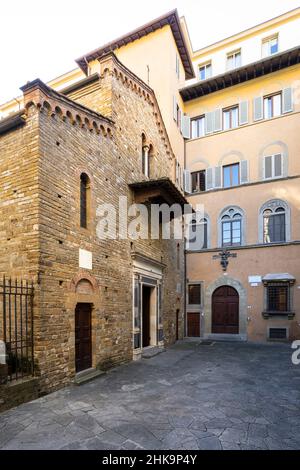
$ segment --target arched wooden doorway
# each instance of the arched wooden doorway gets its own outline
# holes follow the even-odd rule
[[[239,334],[239,295],[237,291],[232,287],[228,286],[222,286],[214,291],[212,298],[212,334]]]
[[[75,358],[76,372],[80,372],[84,370],[88,369],[92,367],[92,348],[91,325],[91,310],[92,312],[91,304],[85,303],[78,303],[76,307],[75,314]]]

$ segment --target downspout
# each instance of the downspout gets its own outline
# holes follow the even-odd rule
[[[187,335],[187,317],[186,300],[186,296],[187,277],[187,273],[186,264],[187,266],[186,259],[186,253],[185,236],[184,239],[184,287],[183,285],[184,293],[184,337],[188,336]],[[182,139],[184,140],[184,171],[186,168],[186,139]],[[185,234],[185,232],[183,229],[183,233]]]

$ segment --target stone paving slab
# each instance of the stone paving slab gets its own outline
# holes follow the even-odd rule
[[[0,414],[0,449],[77,449],[114,450],[118,449],[177,450],[237,450],[300,449],[300,366],[294,366],[291,361],[292,350],[289,345],[259,345],[247,343],[215,343],[211,346],[199,346],[199,342],[181,342],[168,349],[164,354],[119,367],[96,379],[79,387],[71,386],[34,401]]]

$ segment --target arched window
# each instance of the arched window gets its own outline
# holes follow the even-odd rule
[[[86,173],[82,173],[80,177],[80,226],[83,228],[87,228],[88,226],[89,213],[90,213],[89,209],[90,201],[90,180]]]
[[[272,243],[285,242],[289,240],[290,236],[290,213],[288,205],[284,201],[278,200],[273,200],[268,202],[261,208],[260,213],[260,242],[266,244]]]
[[[223,247],[227,247],[240,246],[245,243],[244,236],[244,226],[243,228],[244,221],[244,217],[242,209],[235,207],[231,207],[226,209],[221,213],[219,225],[219,245]]]
[[[191,251],[196,251],[203,250],[208,248],[208,242],[209,238],[208,233],[208,217],[203,217],[199,222],[192,220],[189,225],[189,230],[187,243],[186,248]]]
[[[144,145],[142,148],[142,171],[144,175],[144,176],[149,177],[150,171],[150,164],[149,155],[149,147],[148,145]]]

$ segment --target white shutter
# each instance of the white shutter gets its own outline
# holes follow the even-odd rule
[[[273,156],[267,156],[265,158],[264,156],[263,173],[263,177],[264,179],[268,179],[272,178]]]
[[[173,96],[173,117],[176,122],[177,122],[177,101],[175,96]]]
[[[183,115],[182,118],[182,134],[184,138],[189,139],[191,138],[191,121],[189,116],[185,115]]]
[[[293,112],[293,92],[292,88],[287,88],[282,91],[283,104],[283,113]]]
[[[248,123],[248,101],[242,101],[239,106],[239,125],[244,125]]]
[[[213,126],[214,132],[222,131],[222,118],[221,109],[216,109],[214,112],[214,128]]]
[[[219,166],[214,168],[214,188],[221,188],[222,184],[222,167]]]
[[[189,170],[184,170],[183,177],[184,175],[184,191],[189,194],[192,192],[191,178],[191,174]]]
[[[205,132],[206,134],[210,134],[213,133],[214,127],[214,112],[210,112],[205,115]]]
[[[254,98],[253,102],[254,112],[254,118],[253,116],[254,121],[262,120],[263,118],[263,98],[261,97],[256,97],[258,98]]]
[[[246,160],[242,160],[240,163],[240,180],[241,184],[245,184],[248,183],[249,179],[249,162]]]
[[[283,171],[282,158],[282,154],[277,154],[273,156],[274,162],[274,177],[279,177],[283,176]]]
[[[211,167],[208,167],[206,171],[206,190],[210,190],[213,189],[213,170],[215,170]]]

